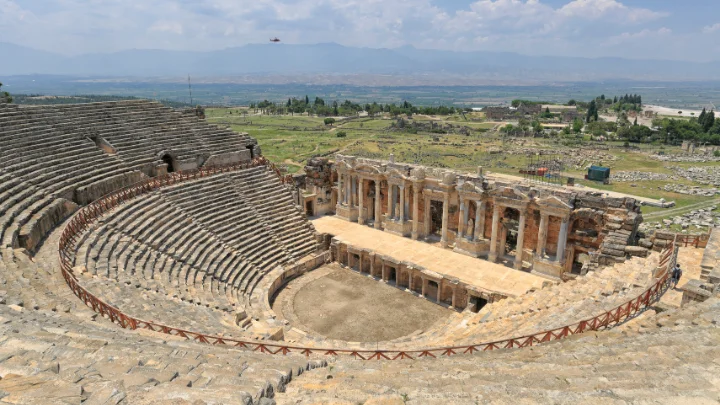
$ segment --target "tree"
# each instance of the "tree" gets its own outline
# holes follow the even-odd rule
[[[13,99],[8,92],[5,92],[1,89],[3,84],[0,81],[0,103],[10,103],[14,100]]]
[[[308,105],[309,103],[309,99],[307,95],[305,97],[305,104]]]
[[[598,119],[598,114],[597,105],[595,100],[593,100],[589,103],[586,118],[586,122],[589,123],[592,121],[597,121]]]
[[[291,107],[292,103],[290,98],[288,98],[286,106],[289,107]]]
[[[573,123],[572,128],[574,133],[579,133],[581,132],[584,125],[582,120],[580,119],[576,119]]]
[[[567,102],[568,107],[569,106],[573,106],[577,105],[577,104],[576,100],[572,99]]]
[[[335,123],[335,119],[333,118],[325,118],[324,120],[324,124],[327,125],[331,125]]]
[[[703,131],[707,133],[714,124],[715,120],[714,112],[712,109],[705,117],[704,122],[701,124],[703,128]]]
[[[707,115],[706,109],[704,107],[698,118],[698,122],[702,127],[704,124],[704,122]]]
[[[633,124],[635,126],[639,125],[638,124],[638,120],[636,116]]]

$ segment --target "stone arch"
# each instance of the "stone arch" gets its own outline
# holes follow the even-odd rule
[[[167,173],[171,173],[176,171],[177,168],[176,161],[175,157],[170,154],[169,152],[163,151],[158,154],[158,159],[162,161],[163,163],[167,164]]]

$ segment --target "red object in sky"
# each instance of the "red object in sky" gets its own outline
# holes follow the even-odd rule
[[[271,37],[270,42],[276,42],[274,43],[281,42],[281,40],[279,38],[275,37],[273,38],[272,39]]]

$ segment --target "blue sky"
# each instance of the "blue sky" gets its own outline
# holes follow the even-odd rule
[[[461,51],[482,50],[515,52],[534,55],[605,56],[705,61],[720,59],[720,1],[711,0],[337,0],[0,0],[0,41],[68,54],[92,52],[109,52],[135,48],[186,50],[210,50],[255,43],[266,43],[269,37],[279,36],[285,44],[334,42],[346,45],[378,48],[411,45],[415,47]]]

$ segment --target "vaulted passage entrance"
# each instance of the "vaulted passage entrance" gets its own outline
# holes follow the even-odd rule
[[[170,173],[174,172],[175,170],[172,157],[168,154],[164,154],[161,159],[166,165],[167,163],[167,172]]]

